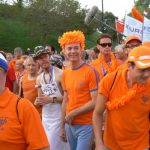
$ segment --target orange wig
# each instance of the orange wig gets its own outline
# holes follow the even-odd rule
[[[60,45],[62,48],[63,50],[65,47],[65,45],[69,44],[80,43],[81,49],[82,50],[84,50],[85,44],[85,38],[84,33],[80,31],[74,31],[76,30],[72,31],[66,32],[61,36],[63,37],[60,37],[58,41]]]

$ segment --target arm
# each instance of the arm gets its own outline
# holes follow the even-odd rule
[[[107,99],[104,95],[100,94],[98,94],[96,105],[96,106],[93,113],[93,127],[95,136],[96,150],[104,150],[101,148],[104,148],[103,142],[102,131],[102,127],[103,113],[105,110],[105,104],[107,100]]]
[[[67,141],[66,138],[65,128],[65,124],[66,120],[65,121],[66,112],[66,108],[68,101],[67,93],[65,91],[64,94],[62,105],[62,111],[61,124],[61,135],[60,135],[63,141],[66,142]]]
[[[19,83],[19,87],[18,96],[22,97],[23,96],[22,93],[23,95],[22,91],[23,93],[22,88],[22,78],[21,78]],[[16,84],[17,84],[17,83],[16,82]]]

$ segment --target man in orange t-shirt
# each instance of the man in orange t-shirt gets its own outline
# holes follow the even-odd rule
[[[126,69],[119,70],[110,74],[103,78],[99,85],[98,96],[96,106],[93,115],[93,123],[95,136],[96,146],[96,150],[105,150],[104,144],[109,150],[148,150],[149,146],[149,133],[150,123],[149,119],[150,105],[150,51],[148,47],[140,46],[133,49],[130,53],[127,60],[128,64],[128,68]],[[105,127],[104,134],[104,143],[103,145],[102,134],[100,129],[102,126],[102,119],[105,108],[107,109],[107,114]]]
[[[66,140],[66,134],[67,134],[68,139],[71,149],[72,150],[84,150],[82,149],[88,150],[90,149],[90,145],[93,133],[92,122],[92,114],[95,104],[95,100],[97,96],[97,88],[98,80],[96,72],[94,68],[84,63],[84,62],[81,57],[81,54],[84,49],[85,39],[84,34],[80,31],[71,31],[63,34],[61,38],[59,40],[61,47],[65,50],[68,57],[71,63],[71,68],[64,70],[62,80],[63,80],[64,92],[64,97],[62,107],[62,131],[61,136],[64,141]],[[65,131],[66,128],[66,132]]]
[[[99,49],[100,53],[98,57],[99,58],[91,62],[91,64],[98,72],[100,80],[101,79],[108,73],[115,71],[120,64],[121,66],[121,61],[119,61],[119,60],[115,58],[114,54],[112,52],[112,37],[108,34],[101,34],[97,41],[97,48]]]
[[[15,66],[16,60],[17,60],[21,59],[21,57],[23,53],[23,52],[22,48],[18,47],[17,46],[14,50],[14,59],[11,60],[8,65],[9,65],[10,69],[11,67],[15,72]]]
[[[2,53],[0,53],[0,105],[0,149],[3,150],[49,150],[49,146],[48,141],[41,122],[40,117],[38,113],[34,107],[29,101],[25,99],[21,99],[16,95],[10,91],[6,88],[5,87],[6,78],[6,74],[8,67],[6,59]]]

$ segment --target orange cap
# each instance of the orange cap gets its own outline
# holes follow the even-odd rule
[[[141,44],[142,42],[138,36],[134,35],[131,36],[128,36],[125,41],[125,44],[127,44],[132,40],[136,40],[140,42]]]
[[[135,48],[129,53],[128,60],[128,62],[134,62],[137,67],[137,68],[141,69],[150,68],[150,51],[149,47],[144,46],[140,46]]]
[[[141,44],[144,46],[150,47],[150,41],[146,41]]]

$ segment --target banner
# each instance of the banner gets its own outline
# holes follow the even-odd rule
[[[143,30],[143,34],[142,41],[150,41],[150,20],[145,17],[144,16]]]
[[[124,28],[124,33],[122,33],[126,36],[136,35],[139,36],[140,39],[142,39],[142,33],[143,23],[142,23],[139,21],[131,17],[126,15],[125,19]]]

